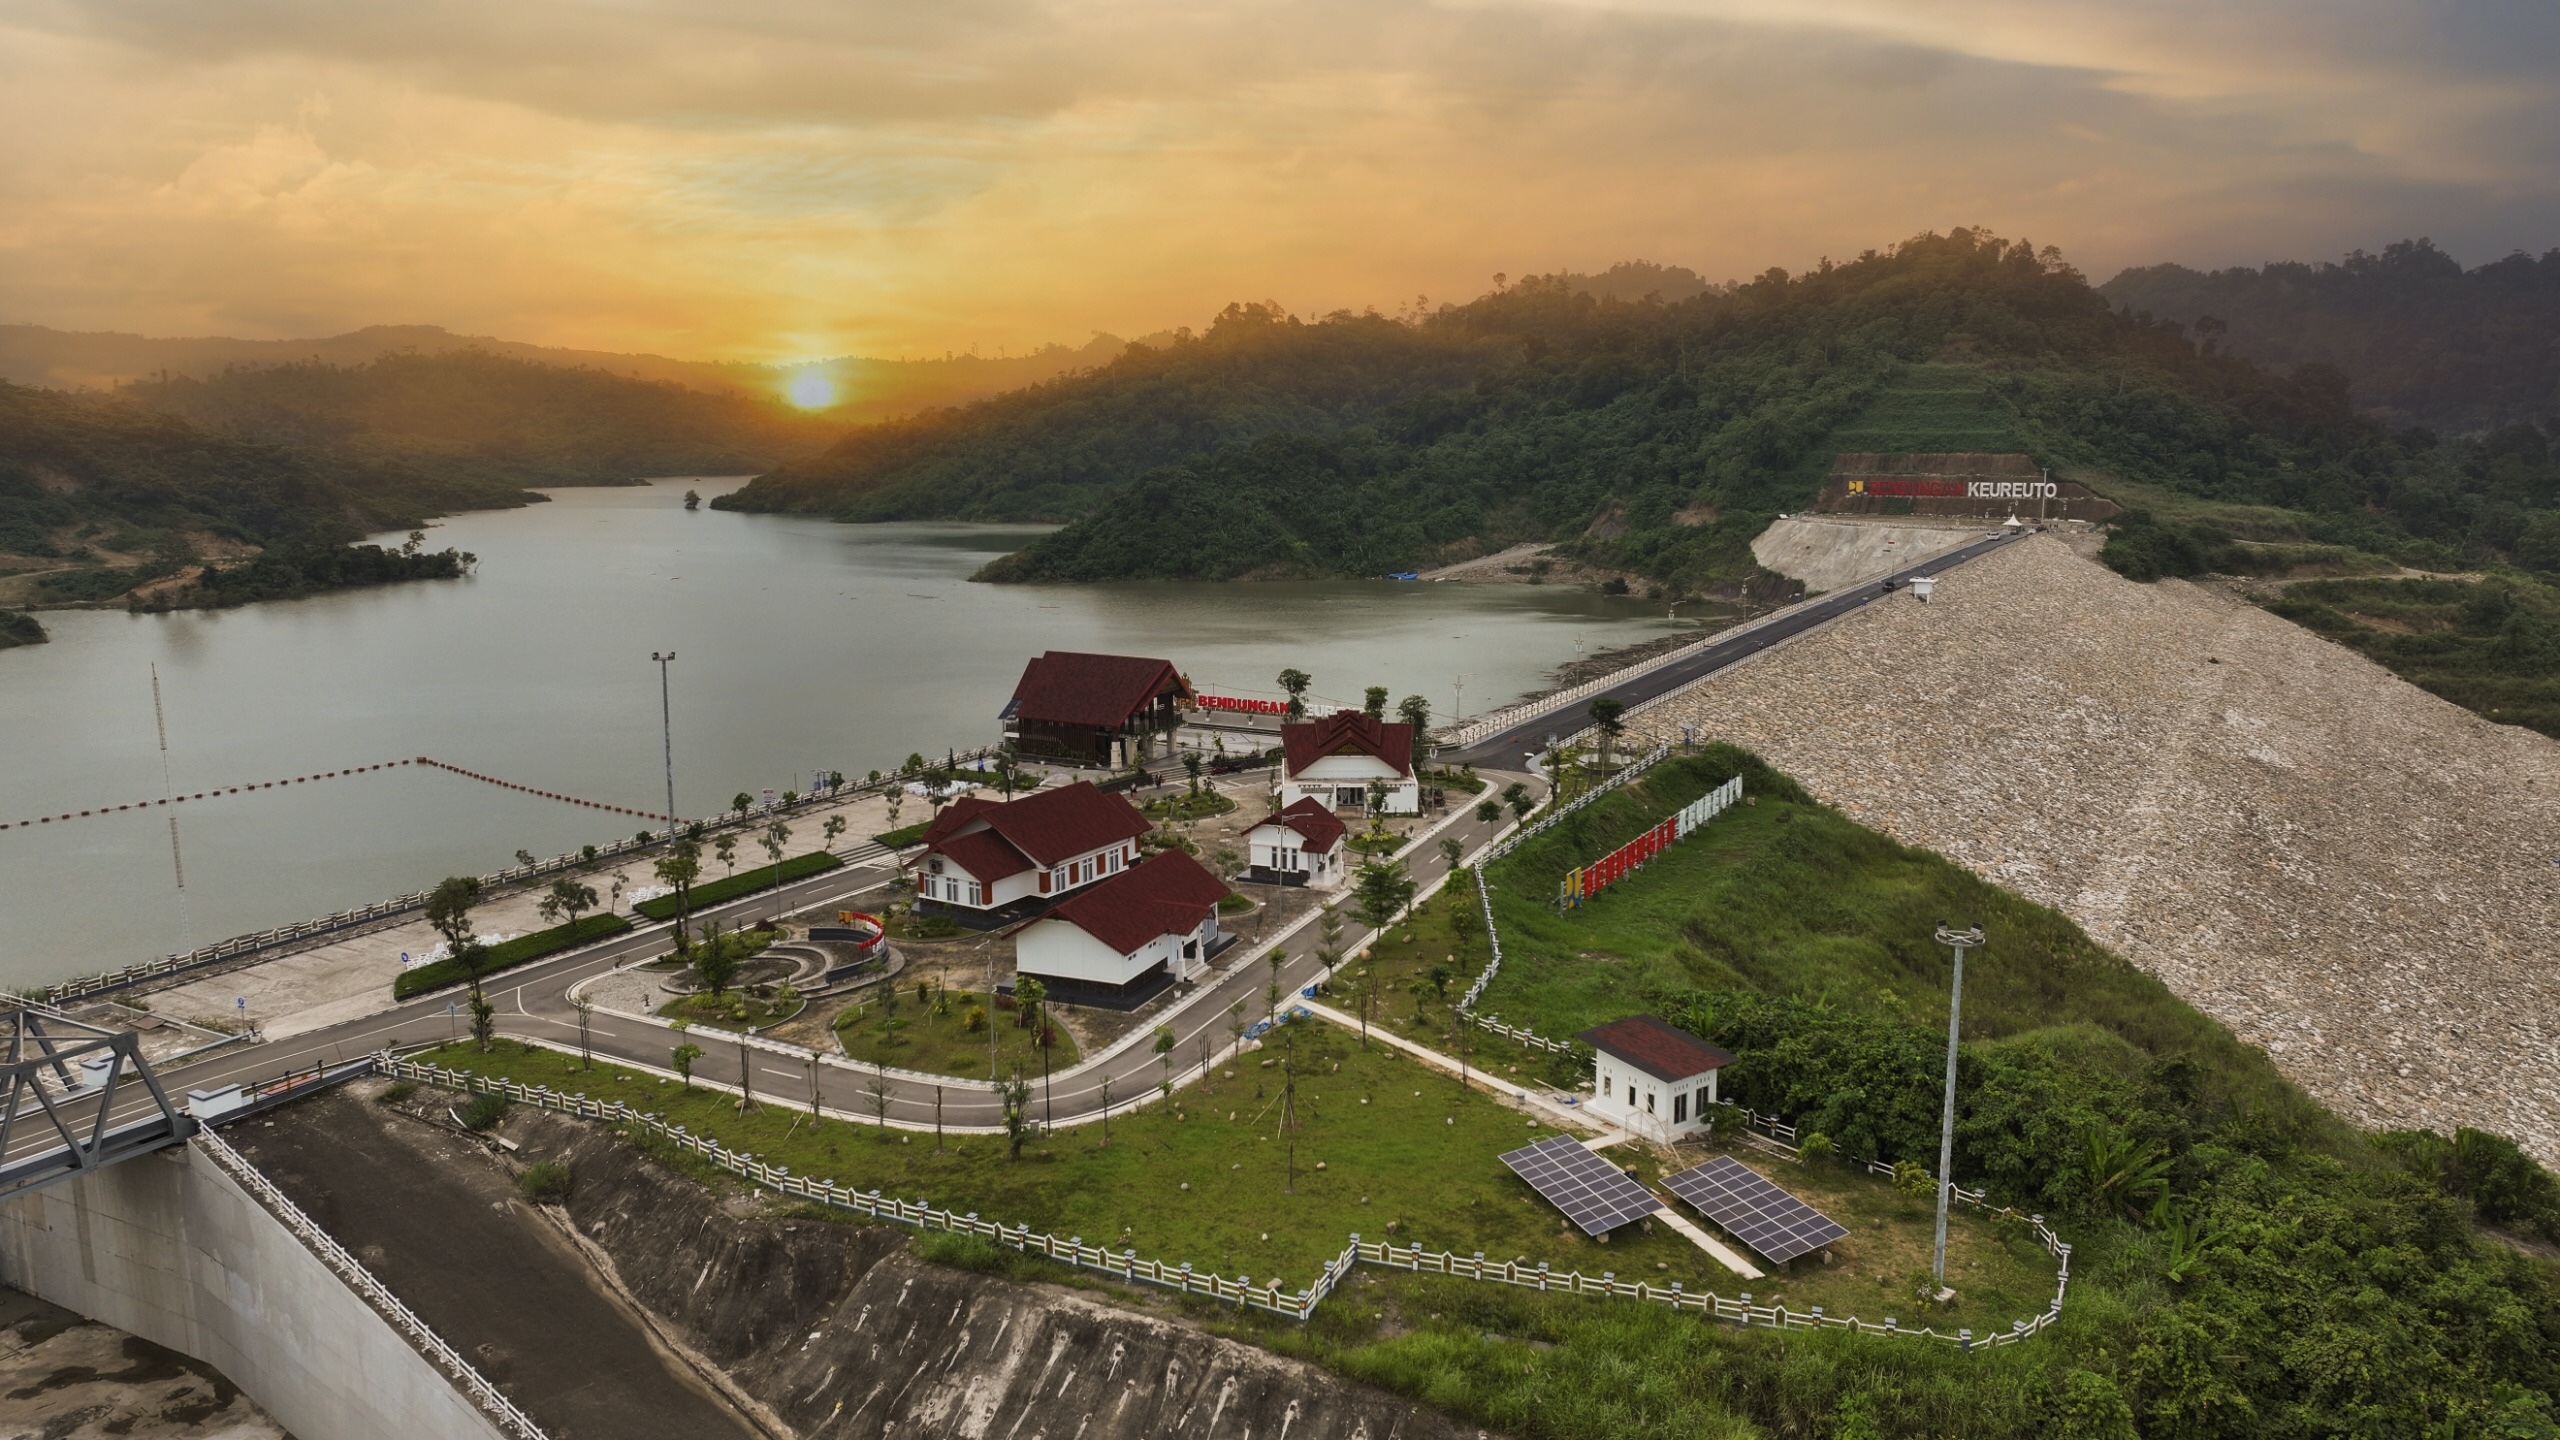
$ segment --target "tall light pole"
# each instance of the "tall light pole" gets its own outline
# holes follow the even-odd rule
[[[662,653],[652,651],[650,659],[660,665],[662,684],[662,732],[664,751],[667,815],[669,822],[669,839],[671,844],[676,837],[678,825],[672,778],[671,703],[667,668],[676,657],[673,650]]]
[[[1963,965],[1967,949],[1982,946],[1985,934],[1978,924],[1959,930],[1942,921],[1937,930],[1935,940],[1954,949],[1953,983],[1951,989],[1941,1151],[1937,1177],[1938,1187],[1933,1269],[1937,1292],[1944,1293],[1948,1213],[1952,1186],[1951,1171]]]

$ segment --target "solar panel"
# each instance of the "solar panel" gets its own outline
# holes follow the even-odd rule
[[[1699,1166],[1663,1178],[1662,1185],[1773,1263],[1784,1263],[1848,1235],[1848,1230],[1729,1156],[1718,1156]]]
[[[1571,1136],[1556,1136],[1502,1155],[1501,1160],[1586,1232],[1595,1236],[1663,1208],[1659,1200],[1623,1172]]]

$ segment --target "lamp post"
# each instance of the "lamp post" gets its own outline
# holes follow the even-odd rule
[[[662,684],[662,733],[664,756],[667,812],[670,843],[677,837],[678,825],[672,778],[671,700],[667,668],[676,657],[673,650],[662,653],[652,652],[649,659],[660,665]]]
[[[1954,964],[1951,993],[1937,1199],[1933,1270],[1937,1291],[1944,1293],[1948,1211],[1952,1186],[1951,1173],[1962,977],[1966,950],[1983,945],[1984,933],[1978,924],[1959,930],[1942,921],[1936,932],[1936,942],[1953,948]]]

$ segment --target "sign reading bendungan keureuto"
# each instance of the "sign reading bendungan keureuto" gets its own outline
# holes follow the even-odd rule
[[[2075,482],[2054,480],[2026,454],[1891,454],[1853,453],[1839,455],[1816,507],[1830,513],[1909,514],[2004,518],[2014,513],[2022,520],[2096,520],[2118,513],[2122,507]]]

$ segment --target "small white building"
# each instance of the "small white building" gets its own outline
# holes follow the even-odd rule
[[[1152,829],[1151,823],[1122,796],[1079,782],[1005,803],[967,795],[940,810],[924,834],[924,851],[915,866],[915,892],[920,912],[946,914],[967,924],[988,928],[1038,912],[1056,898],[1124,872],[1137,863],[1137,840]]]
[[[1414,727],[1400,722],[1384,722],[1361,711],[1341,710],[1326,718],[1281,726],[1284,759],[1279,801],[1283,810],[1307,799],[1331,809],[1365,813],[1372,784],[1386,786],[1385,814],[1415,815],[1421,812],[1421,788],[1413,767]]]
[[[1327,807],[1313,799],[1299,799],[1248,830],[1248,878],[1259,883],[1338,887],[1344,880],[1348,829]]]
[[[1055,996],[1080,1003],[1123,1004],[1145,998],[1173,981],[1198,977],[1227,942],[1217,926],[1217,905],[1231,890],[1186,853],[1168,849],[1015,929],[1017,975],[1039,977]]]
[[[1704,1131],[1707,1107],[1718,1103],[1718,1072],[1735,1058],[1719,1047],[1650,1015],[1637,1015],[1580,1033],[1576,1038],[1594,1047],[1594,1094],[1587,1107],[1603,1120],[1649,1138],[1676,1139]]]

